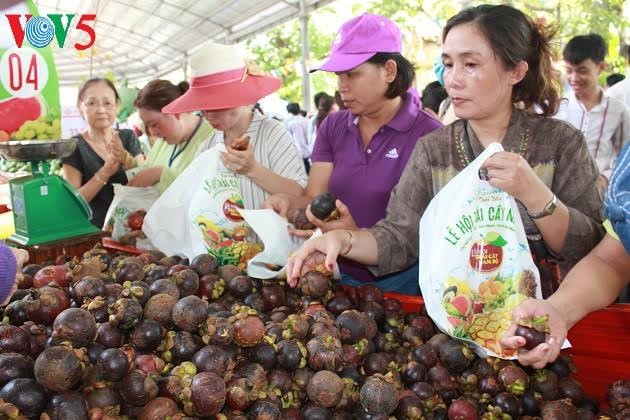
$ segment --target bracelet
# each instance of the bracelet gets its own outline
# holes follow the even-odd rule
[[[351,231],[349,230],[345,230],[345,234],[346,232],[349,236],[350,240],[348,248],[346,251],[339,254],[341,256],[347,256],[350,252],[352,249],[352,244],[353,236]]]
[[[102,179],[98,173],[95,173],[93,177],[93,179],[95,179],[99,182],[104,186],[107,185],[107,182]]]
[[[534,220],[542,218],[551,215],[556,210],[558,203],[557,197],[554,193],[551,199],[544,207],[541,211],[535,212],[531,212],[526,209],[527,214]]]

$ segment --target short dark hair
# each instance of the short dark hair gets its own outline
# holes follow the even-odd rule
[[[454,27],[464,24],[473,23],[485,37],[494,52],[500,59],[505,69],[512,70],[523,60],[528,64],[528,70],[522,80],[512,88],[512,102],[517,103],[522,101],[527,109],[534,105],[539,105],[542,116],[550,116],[556,114],[560,101],[560,75],[553,65],[554,56],[550,42],[557,29],[536,23],[521,11],[511,6],[505,5],[490,5],[486,4],[465,9],[449,19],[443,30],[442,41]]]
[[[604,61],[607,53],[607,46],[605,40],[598,34],[593,33],[586,35],[580,35],[572,38],[563,49],[563,59],[572,64],[577,65],[590,58],[594,63],[600,63]]]
[[[300,107],[298,103],[292,102],[293,103],[289,103],[286,108],[289,113],[294,115],[298,115],[300,112]]]
[[[378,52],[366,62],[381,66],[382,66],[389,60],[395,61],[397,65],[397,73],[395,79],[389,83],[389,87],[385,93],[386,98],[391,99],[404,96],[409,88],[410,88],[415,78],[415,69],[412,63],[407,60],[402,54],[396,53]]]
[[[614,73],[606,77],[606,83],[608,87],[615,85],[615,84],[620,82],[625,79],[625,75],[618,73]]]
[[[434,81],[425,86],[422,92],[421,98],[422,106],[430,109],[437,114],[439,110],[440,105],[448,95],[446,89],[441,85],[439,81]]]
[[[315,107],[318,108],[319,106],[319,101],[325,96],[327,96],[327,93],[322,91],[315,94],[313,98]]]
[[[78,94],[78,102],[82,101],[86,90],[92,85],[98,83],[103,83],[107,85],[114,93],[116,102],[118,103],[120,102],[120,98],[116,88],[112,82],[106,78],[96,77],[87,80],[83,83],[79,89]]]
[[[150,82],[141,89],[134,101],[134,107],[161,112],[164,107],[185,93],[189,87],[189,82],[183,81],[176,85],[167,80],[159,79]]]

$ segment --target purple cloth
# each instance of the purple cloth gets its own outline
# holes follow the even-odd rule
[[[4,302],[7,297],[9,297],[15,281],[17,266],[17,261],[14,254],[9,247],[4,244],[4,242],[0,241],[0,303]]]
[[[339,30],[331,48],[331,53],[322,65],[310,71],[320,70],[331,72],[340,72],[347,71],[362,64],[379,52],[400,53],[402,49],[402,35],[395,23],[383,16],[365,13],[344,23]]]
[[[421,137],[442,126],[440,122],[421,110],[418,102],[413,99],[412,95],[406,95],[403,104],[392,120],[381,128],[372,138],[367,148],[363,148],[358,125],[358,117],[345,110],[329,114],[319,127],[317,137],[311,158],[312,162],[333,162],[333,171],[327,188],[347,205],[358,226],[364,228],[372,227],[378,220],[384,218],[391,191],[397,183],[408,160],[417,142]],[[342,273],[350,275],[356,279],[366,281],[374,281],[374,277],[365,267],[348,261],[342,261],[340,265]]]

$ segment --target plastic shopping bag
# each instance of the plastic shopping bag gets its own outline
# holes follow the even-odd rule
[[[248,275],[252,277],[261,279],[282,278],[286,278],[286,266],[289,254],[297,249],[304,241],[304,239],[290,235],[287,226],[287,220],[279,215],[275,211],[268,209],[263,209],[259,210],[240,210],[241,214],[247,223],[257,235],[263,243],[265,249],[248,261],[247,271]]]
[[[103,230],[109,230],[111,227],[111,236],[113,240],[126,244],[134,246],[142,245],[145,250],[151,248],[150,243],[142,232],[143,220],[147,212],[155,202],[159,196],[159,192],[153,187],[131,187],[118,184],[114,184],[114,197],[106,215]]]
[[[512,322],[512,310],[520,303],[530,297],[541,297],[539,273],[533,261],[520,215],[514,198],[479,178],[478,172],[483,162],[493,154],[503,150],[500,144],[492,143],[487,149],[442,189],[430,203],[420,222],[420,248],[419,253],[420,285],[428,313],[441,330],[454,337],[467,340],[481,357],[488,355],[506,358],[516,358],[514,354],[504,351],[498,341]]]
[[[239,212],[244,207],[237,176],[223,165],[220,159],[220,152],[225,151],[224,144],[219,144],[201,154],[182,172],[156,202],[146,216],[143,229],[147,236],[157,248],[168,255],[183,255],[192,260],[195,256],[205,253],[212,254],[220,265],[233,264],[244,270],[248,260],[263,248],[251,239],[250,231]]]
[[[289,255],[300,247],[305,241],[322,236],[322,231],[317,228],[309,239],[300,238],[290,234],[288,230],[289,222],[269,208],[259,210],[240,210],[241,214],[247,223],[263,243],[264,249],[248,261],[247,272],[249,276],[261,279],[286,279],[286,267]],[[340,272],[337,264],[335,263],[332,274],[334,279],[340,279]],[[321,267],[324,272],[326,269]]]

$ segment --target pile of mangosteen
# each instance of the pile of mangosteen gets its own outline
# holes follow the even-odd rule
[[[151,251],[137,256],[110,254],[98,246],[80,257],[49,264],[24,266],[21,287],[4,310],[0,333],[0,417],[47,419],[182,419],[187,418],[238,419],[507,419],[528,418],[561,419],[629,418],[630,414],[630,380],[620,380],[611,386],[606,410],[584,394],[579,383],[572,379],[572,364],[565,356],[541,370],[526,369],[511,361],[478,358],[465,343],[439,333],[426,313],[404,313],[400,301],[384,297],[376,287],[340,288],[323,273],[313,271],[302,277],[298,289],[249,277],[231,265],[219,267],[211,255],[200,255],[191,261]]]

